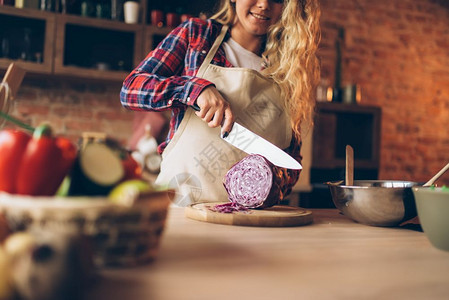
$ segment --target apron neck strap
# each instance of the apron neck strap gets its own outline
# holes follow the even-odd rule
[[[223,26],[219,35],[216,39],[214,43],[208,53],[199,70],[197,74],[198,77],[203,77],[204,74],[208,66],[211,62],[222,42],[224,38],[225,37],[229,27],[228,25],[223,25]]]

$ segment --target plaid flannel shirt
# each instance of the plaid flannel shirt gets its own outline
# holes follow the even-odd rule
[[[213,83],[209,81],[195,76],[223,26],[214,20],[202,20],[194,18],[185,22],[170,32],[158,46],[152,51],[147,56],[125,79],[120,94],[120,99],[123,106],[128,109],[142,111],[160,111],[171,110],[171,118],[169,126],[169,132],[165,141],[159,145],[158,149],[161,154],[172,138],[183,118],[188,105],[192,105],[202,91]],[[290,193],[292,187],[296,182],[299,176],[299,171],[282,169],[283,189],[285,194]],[[233,67],[226,58],[224,50],[220,46],[211,63],[223,67]],[[291,144],[285,151],[301,162],[300,149],[300,142],[293,138]]]

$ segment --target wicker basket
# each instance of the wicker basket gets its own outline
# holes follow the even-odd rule
[[[75,233],[85,235],[91,243],[95,266],[133,266],[151,261],[156,258],[160,240],[164,227],[170,201],[168,196],[171,191],[161,191],[140,194],[132,207],[119,206],[112,203],[103,197],[80,197],[74,198],[52,197],[37,197],[0,193],[0,212],[3,213],[9,225],[13,231],[24,230],[36,227],[40,229],[50,230],[71,234]]]

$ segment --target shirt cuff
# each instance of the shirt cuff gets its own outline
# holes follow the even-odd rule
[[[187,85],[186,86],[186,93],[185,93],[187,96],[184,103],[188,105],[193,105],[198,97],[204,89],[210,86],[214,86],[215,85],[211,82],[207,80],[200,78],[195,78]]]

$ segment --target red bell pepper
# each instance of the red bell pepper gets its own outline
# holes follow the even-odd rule
[[[0,191],[18,194],[33,195],[54,195],[64,178],[69,172],[76,158],[77,152],[76,146],[67,139],[62,137],[53,137],[50,126],[46,124],[37,127],[32,136],[22,131],[18,130],[7,129],[0,131]]]

